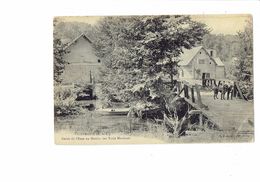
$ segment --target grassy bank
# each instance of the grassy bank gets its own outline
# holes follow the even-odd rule
[[[249,142],[253,141],[253,133],[240,133],[234,130],[232,131],[222,131],[203,129],[190,130],[186,132],[186,135],[177,138],[170,132],[169,132],[166,126],[162,124],[158,124],[153,121],[149,120],[142,120],[135,118],[128,118],[125,116],[103,116],[97,115],[95,112],[87,111],[84,114],[72,116],[60,117],[55,117],[55,132],[68,132],[74,135],[79,136],[93,136],[108,135],[106,136],[115,135],[124,135],[128,136],[137,137],[152,138],[160,140],[166,143],[206,143],[237,142]]]

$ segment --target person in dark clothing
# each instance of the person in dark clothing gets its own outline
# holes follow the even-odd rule
[[[215,86],[214,84],[213,90],[214,96],[214,100],[217,99],[218,99],[218,95],[219,89],[216,84]]]
[[[228,85],[224,82],[226,81],[223,81],[223,85],[222,98],[223,99],[225,100],[225,94],[227,93],[228,87]]]
[[[233,86],[229,81],[229,84],[227,92],[227,100],[229,100],[229,97],[231,101],[233,97]]]
[[[223,100],[223,87],[222,83],[219,83],[218,90],[220,92],[221,96],[221,100]]]

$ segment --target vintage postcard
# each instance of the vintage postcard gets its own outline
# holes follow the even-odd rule
[[[186,15],[136,16],[85,16],[66,16],[54,17],[53,23],[54,28],[53,37],[54,77],[54,110],[55,144],[146,144],[169,143],[207,143],[254,142],[254,101],[253,90],[254,86],[253,71],[253,16],[246,14],[226,14],[224,15]]]

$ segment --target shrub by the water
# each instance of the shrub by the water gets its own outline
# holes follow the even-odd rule
[[[69,87],[63,86],[57,85],[59,86],[55,86],[54,93],[54,110],[55,116],[62,116],[79,114],[80,113],[82,108],[79,105],[78,107],[76,100],[75,102],[77,95],[77,89],[76,91],[73,87]]]

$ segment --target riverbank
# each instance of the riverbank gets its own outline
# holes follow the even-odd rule
[[[125,116],[103,116],[99,115],[93,111],[86,111],[84,114],[72,116],[60,117],[55,118],[55,143],[60,144],[142,144],[177,143],[224,143],[253,142],[254,136],[252,132],[242,133],[235,130],[221,131],[207,129],[192,131],[187,131],[186,135],[176,138],[172,133],[168,132],[166,126],[138,119],[128,118]]]

